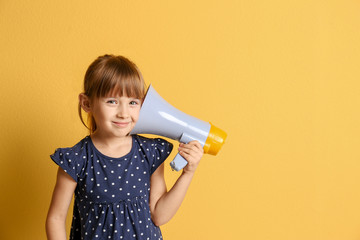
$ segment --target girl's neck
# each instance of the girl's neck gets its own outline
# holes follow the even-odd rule
[[[117,137],[109,137],[103,136],[98,132],[96,132],[90,135],[90,136],[93,143],[97,150],[101,152],[103,154],[110,157],[117,158],[124,156],[130,152],[132,147],[132,138],[131,136]]]

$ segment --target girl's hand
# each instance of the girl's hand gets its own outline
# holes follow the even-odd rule
[[[180,144],[178,149],[180,154],[184,159],[188,161],[188,163],[184,169],[183,170],[184,172],[189,173],[194,173],[203,155],[204,151],[201,145],[198,141],[192,141],[187,144],[181,143]]]

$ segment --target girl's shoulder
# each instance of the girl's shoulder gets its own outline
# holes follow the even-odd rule
[[[162,138],[150,138],[137,135],[133,135],[136,144],[138,148],[138,152],[142,154],[142,156],[144,156],[150,167],[150,174],[152,174],[166,159],[170,154],[173,148],[173,144]]]
[[[56,148],[55,153],[60,153],[58,154],[63,155],[70,156],[68,155],[79,156],[83,156],[88,149],[88,144],[90,140],[90,138],[91,137],[87,136],[81,140],[73,146],[71,147]]]
[[[50,156],[53,161],[66,172],[76,181],[78,180],[79,174],[84,168],[84,166],[87,161],[89,150],[89,145],[90,137],[88,136],[79,141],[78,143],[71,147],[57,148],[54,153]]]
[[[172,148],[173,144],[166,140],[162,138],[157,137],[155,138],[151,138],[138,135],[133,135],[134,138],[136,143],[142,148],[152,148],[165,147],[173,149]]]

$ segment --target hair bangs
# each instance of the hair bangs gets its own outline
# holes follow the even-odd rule
[[[140,76],[121,76],[121,80],[113,79],[107,83],[109,84],[105,84],[101,93],[101,97],[112,95],[110,96],[120,96],[120,97],[124,96],[143,100],[145,93],[144,85],[140,78]]]
[[[111,95],[114,96],[124,96],[131,97],[139,99],[143,99],[145,94],[145,88],[143,79],[141,74],[135,65],[131,64],[118,64],[118,62],[114,62],[113,64],[109,63],[107,68],[102,72],[101,76],[101,81],[98,82],[99,84],[96,95],[98,97],[103,97]]]

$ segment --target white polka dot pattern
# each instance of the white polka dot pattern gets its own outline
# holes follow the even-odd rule
[[[126,155],[120,158],[111,158],[104,155],[96,149],[92,142],[90,136],[86,137],[72,148],[63,148],[57,149],[51,157],[53,161],[57,164],[75,180],[78,184],[75,191],[75,201],[73,215],[73,219],[70,239],[162,239],[161,230],[151,222],[151,216],[149,207],[150,179],[151,174],[160,166],[170,153],[172,149],[172,144],[161,138],[151,139],[135,135],[133,135],[133,146],[130,152]]]

